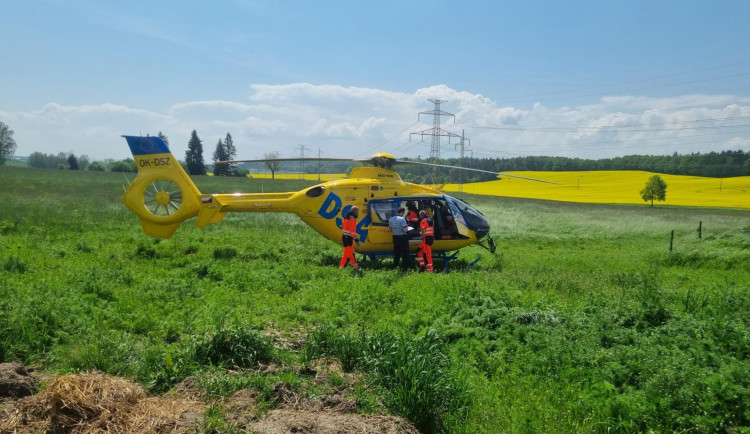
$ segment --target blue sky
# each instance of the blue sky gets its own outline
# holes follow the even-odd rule
[[[95,159],[127,157],[127,148],[119,135],[165,132],[176,155],[183,155],[190,132],[196,128],[207,152],[228,132],[233,135],[241,157],[254,158],[273,150],[290,157],[299,143],[331,156],[356,156],[382,150],[404,156],[429,155],[429,144],[409,139],[409,133],[431,127],[431,118],[417,119],[417,112],[433,109],[427,98],[446,99],[443,110],[456,114],[455,122],[444,117],[442,126],[458,134],[465,131],[476,156],[560,155],[587,158],[635,154],[669,154],[750,148],[750,1],[571,1],[565,2],[451,1],[310,2],[292,1],[29,1],[8,0],[2,7],[3,64],[0,68],[0,119],[16,131],[17,153],[72,151]],[[443,157],[457,157],[453,143],[444,143]]]

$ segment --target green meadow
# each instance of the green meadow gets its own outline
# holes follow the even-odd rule
[[[252,213],[228,215],[222,223],[198,230],[188,220],[170,240],[145,237],[137,218],[120,203],[127,179],[123,174],[0,167],[0,362],[19,361],[51,374],[98,370],[136,380],[155,394],[166,392],[188,376],[195,376],[209,399],[219,399],[245,387],[256,389],[265,409],[275,406],[273,387],[280,383],[310,395],[326,393],[311,387],[305,367],[321,356],[336,358],[346,370],[363,374],[353,389],[359,412],[386,412],[406,417],[423,432],[750,432],[750,211],[670,207],[590,205],[455,194],[488,216],[498,249],[494,255],[477,247],[464,249],[449,273],[403,273],[389,268],[387,262],[364,265],[361,271],[337,269],[342,249],[290,214]],[[195,184],[206,193],[293,191],[315,182],[198,177]],[[222,425],[221,407],[213,406],[209,417],[215,432],[242,428]],[[258,363],[273,363],[281,368],[266,376],[257,369]],[[461,268],[481,256],[470,271]]]

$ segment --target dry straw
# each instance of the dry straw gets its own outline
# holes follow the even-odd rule
[[[181,425],[194,423],[196,416],[201,414],[200,404],[194,401],[159,397],[147,398],[142,387],[128,380],[99,373],[86,373],[56,377],[49,382],[47,388],[38,394],[22,400],[0,413],[0,433],[22,433],[55,432],[85,433],[104,432],[116,433],[133,432],[169,432],[179,430]]]

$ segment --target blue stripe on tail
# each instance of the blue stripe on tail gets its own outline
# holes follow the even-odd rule
[[[149,136],[145,137],[135,136],[121,136],[125,138],[132,152],[133,156],[151,154],[156,154],[171,153],[163,140],[157,136]]]

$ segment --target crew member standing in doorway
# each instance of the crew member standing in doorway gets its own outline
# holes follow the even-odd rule
[[[340,269],[344,269],[348,260],[352,265],[356,270],[358,267],[354,254],[354,242],[359,242],[356,231],[356,220],[358,216],[359,210],[358,206],[353,206],[343,219],[342,226],[342,243],[344,247],[343,255],[339,267]]]
[[[433,264],[431,252],[431,247],[434,241],[433,219],[428,216],[426,211],[421,210],[419,214],[420,220],[420,232],[422,240],[417,257],[420,267],[426,267],[427,272],[433,272]]]
[[[397,209],[397,214],[389,219],[389,226],[392,231],[394,261],[393,264],[394,268],[398,267],[401,258],[403,257],[402,267],[405,271],[409,265],[409,244],[407,232],[408,232],[408,225],[406,220],[403,216],[405,212],[405,208],[401,207]]]

